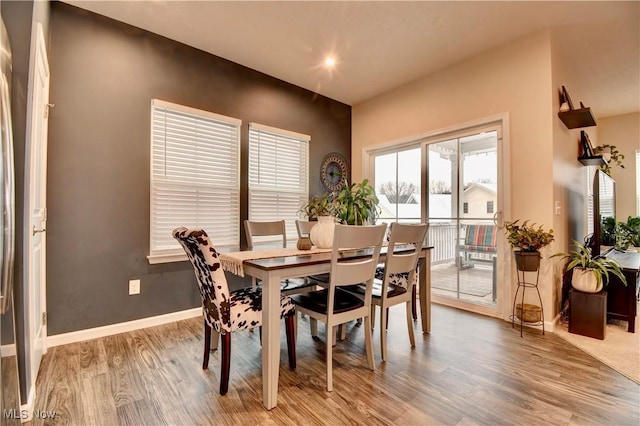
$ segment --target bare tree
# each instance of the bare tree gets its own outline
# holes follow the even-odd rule
[[[378,192],[386,196],[390,203],[395,203],[400,204],[405,203],[409,200],[412,194],[419,194],[419,188],[415,184],[407,182],[399,182],[397,183],[389,181],[380,185],[378,188]]]
[[[430,193],[433,194],[451,194],[451,186],[446,184],[445,182],[441,180],[436,180],[438,181],[432,181],[430,185]]]

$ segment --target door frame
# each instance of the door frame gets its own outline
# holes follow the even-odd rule
[[[363,163],[363,176],[369,179],[374,185],[374,157],[381,152],[408,147],[422,146],[422,174],[421,191],[423,195],[421,216],[423,221],[427,220],[427,204],[426,195],[428,189],[426,155],[426,145],[448,137],[463,137],[464,132],[470,132],[491,126],[497,126],[501,129],[498,138],[498,165],[501,169],[498,175],[498,205],[501,216],[498,223],[502,226],[502,218],[510,217],[511,211],[510,182],[510,166],[509,113],[505,112],[471,121],[449,126],[402,139],[364,148],[362,152]],[[498,302],[495,308],[456,300],[433,296],[431,301],[444,304],[480,314],[501,318],[510,322],[511,304],[513,291],[511,284],[512,280],[511,273],[512,256],[511,249],[502,230],[498,230],[499,235],[497,271],[498,281],[497,296]]]

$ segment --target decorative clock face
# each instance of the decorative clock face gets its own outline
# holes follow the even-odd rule
[[[321,170],[321,179],[324,187],[329,191],[339,191],[346,182],[348,175],[348,167],[346,159],[340,153],[330,153],[323,159]]]

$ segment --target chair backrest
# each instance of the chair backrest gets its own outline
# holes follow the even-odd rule
[[[366,307],[370,305],[374,276],[387,226],[385,224],[369,226],[361,226],[336,224],[334,234],[327,306],[327,312],[333,312],[333,304],[336,287],[366,283],[365,302]],[[339,251],[349,249],[361,251],[362,256],[353,257],[348,254],[344,255]]]
[[[428,224],[410,224],[392,223],[390,232],[388,249],[385,262],[383,288],[387,288],[389,284],[404,286],[408,286],[407,290],[411,290],[416,281],[416,271],[420,253],[421,253],[429,226]],[[383,297],[386,297],[387,292],[382,291]]]
[[[284,220],[276,221],[253,221],[245,220],[244,223],[248,248],[252,248],[256,242],[253,237],[274,236],[282,235],[282,247],[286,247],[286,225]]]
[[[188,229],[184,227],[173,229],[172,235],[182,246],[193,266],[202,299],[203,313],[207,322],[219,332],[226,331],[231,331],[230,306],[230,294],[228,284],[216,251],[206,232],[201,229]]]
[[[481,247],[496,247],[497,243],[497,228],[493,225],[467,225],[465,235],[465,245]]]
[[[312,228],[318,223],[317,221],[313,221],[295,220],[298,237],[299,238],[303,236],[309,236],[310,233]]]

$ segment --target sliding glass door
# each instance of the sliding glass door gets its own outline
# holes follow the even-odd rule
[[[500,271],[505,271],[502,248],[504,241],[503,232],[498,229],[503,208],[502,183],[502,119],[492,122],[450,131],[368,151],[368,172],[380,201],[381,212],[380,222],[428,222],[430,226],[428,234],[428,245],[432,247],[432,300],[437,302],[499,317],[503,311],[501,283],[506,281]]]
[[[432,261],[432,296],[436,299],[441,298],[492,307],[497,306],[498,290],[497,262],[498,258],[498,232],[496,221],[500,207],[498,201],[498,130],[490,130],[425,144],[427,153],[428,213],[430,244],[434,247]]]

